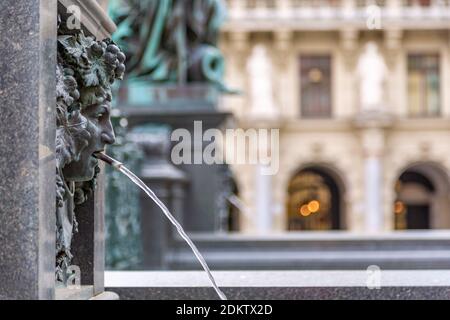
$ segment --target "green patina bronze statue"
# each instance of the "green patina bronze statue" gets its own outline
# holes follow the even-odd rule
[[[223,84],[224,68],[224,59],[217,45],[219,29],[225,18],[225,6],[222,0],[110,0],[110,15],[119,27],[113,37],[114,41],[122,47],[128,58],[127,64],[129,72],[128,78],[132,79],[136,78],[152,82],[174,83],[183,84],[194,82],[210,83],[217,86],[222,90],[228,91]]]
[[[111,86],[116,79],[122,79],[125,71],[125,56],[115,44],[110,40],[97,41],[90,37],[85,36],[82,30],[71,31],[64,28],[64,23],[59,23],[58,30],[57,99],[56,103],[57,115],[56,154],[57,194],[56,202],[57,206],[56,218],[57,222],[56,231],[56,277],[58,281],[65,282],[67,275],[66,270],[70,266],[72,257],[71,250],[72,235],[77,231],[77,224],[74,212],[75,206],[83,203],[92,192],[95,186],[95,177],[99,170],[97,161],[92,155],[96,152],[103,151],[106,145],[114,143],[115,138],[110,119],[111,100]]]

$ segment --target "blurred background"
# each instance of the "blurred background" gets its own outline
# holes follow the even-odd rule
[[[186,228],[212,268],[218,270],[249,269],[364,269],[371,265],[389,269],[442,269],[449,266],[450,221],[450,0],[268,0],[188,1],[186,6],[177,1],[109,0],[110,14],[119,26],[114,39],[127,53],[128,76],[118,91],[114,121],[118,142],[108,152],[134,170],[163,200]],[[193,255],[155,206],[119,174],[109,171],[107,189],[107,265],[110,270],[171,270],[201,269]],[[182,128],[193,134],[194,121],[202,121],[203,129],[279,129],[278,151],[264,150],[279,158],[279,171],[273,175],[261,175],[261,164],[173,165],[170,159],[173,129]],[[249,146],[241,146],[236,152],[247,153]],[[168,39],[169,30],[176,35]],[[193,154],[201,151],[192,146]]]

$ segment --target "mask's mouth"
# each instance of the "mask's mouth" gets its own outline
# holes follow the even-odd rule
[[[112,158],[107,155],[102,151],[103,152],[97,152],[93,153],[93,157],[97,159],[101,160],[110,165],[118,169],[120,169],[123,165],[122,163]]]
[[[96,156],[96,154],[104,153],[105,151],[105,149],[99,149],[101,150],[94,151],[92,154],[93,157],[98,159]]]
[[[94,152],[91,154],[92,158],[94,158],[97,162],[99,159],[100,158],[96,155],[99,154],[103,153],[106,151],[103,149],[99,150],[98,150]]]

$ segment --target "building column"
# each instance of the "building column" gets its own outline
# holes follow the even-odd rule
[[[387,0],[386,4],[387,10],[388,13],[390,17],[396,17],[400,14],[402,9],[402,5],[401,0]]]
[[[256,168],[255,177],[255,203],[257,222],[257,232],[261,234],[265,234],[271,232],[273,223],[272,204],[272,176],[263,173],[268,171],[268,168],[265,169],[263,164],[258,164]]]
[[[342,12],[345,19],[350,19],[355,15],[356,5],[356,1],[354,0],[343,0],[342,7]]]
[[[56,98],[57,6],[56,1],[37,0],[1,0],[0,5],[0,52],[2,60],[0,78],[0,240],[0,299],[13,300],[22,300],[55,299],[55,204],[56,194],[55,167]]]
[[[292,12],[292,7],[291,9],[292,4],[290,0],[277,0],[276,3],[277,15],[282,18],[289,18]]]
[[[229,2],[228,9],[230,13],[230,17],[233,19],[237,19],[242,18],[245,14],[246,8],[246,4],[241,0],[232,0]]]
[[[291,69],[292,65],[291,53],[292,51],[292,45],[294,38],[294,34],[292,31],[280,29],[274,33],[274,44],[275,60],[273,63],[275,71],[273,75],[277,80],[274,84],[274,97],[277,109],[276,116],[279,116],[287,111],[289,105],[291,105],[292,95],[285,93],[296,90],[289,87],[292,85]]]
[[[247,92],[246,83],[246,73],[245,73],[247,58],[249,55],[250,48],[249,33],[245,32],[239,32],[233,31],[228,34],[228,38],[230,50],[225,56],[225,58],[229,63],[226,79],[228,83],[233,83],[233,87]],[[246,95],[231,95],[223,98],[231,102],[225,105],[232,105],[234,114],[239,118],[244,116],[249,110]]]
[[[365,223],[365,231],[371,233],[378,233],[383,231],[384,222],[383,215],[383,161],[384,139],[384,130],[380,128],[369,128],[362,131],[362,140],[364,156],[364,185],[365,199],[364,203]]]

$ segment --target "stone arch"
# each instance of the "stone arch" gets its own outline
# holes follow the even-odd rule
[[[329,222],[324,224],[330,227],[321,230],[339,230],[346,229],[346,183],[345,179],[338,169],[332,164],[320,162],[308,162],[295,169],[290,172],[290,177],[285,183],[286,195],[285,208],[285,224],[287,230],[292,227],[293,207],[298,199],[293,199],[293,187],[292,183],[297,179],[297,184],[302,175],[309,174],[318,176],[321,179],[315,178],[317,182],[310,181],[306,183],[318,184],[322,184],[321,188],[325,193],[329,193],[329,204],[325,214]],[[301,223],[303,217],[298,218],[294,217],[293,219]],[[305,205],[300,202],[298,210],[301,210]],[[309,229],[305,227],[308,230],[318,230],[316,229]]]
[[[419,228],[432,229],[450,229],[450,178],[449,173],[446,167],[438,162],[430,161],[413,161],[396,170],[395,175],[395,179],[390,181],[390,188],[394,190],[395,200],[393,213],[391,213],[391,219],[397,221],[396,229],[415,229]],[[422,214],[424,220],[421,224],[417,225],[412,221],[411,216],[416,214],[418,217]],[[410,182],[407,187],[401,186],[401,181],[406,179],[415,179],[419,181],[414,184]],[[398,222],[399,220],[403,220],[403,224]],[[408,209],[410,213],[409,219],[408,216]],[[396,183],[399,190],[396,190]]]

